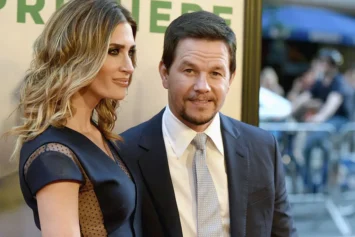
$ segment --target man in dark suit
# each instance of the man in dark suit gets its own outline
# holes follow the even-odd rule
[[[182,15],[170,24],[165,34],[163,55],[159,67],[163,85],[168,91],[168,105],[150,120],[123,133],[124,143],[120,144],[120,155],[130,169],[135,174],[138,194],[136,211],[141,213],[144,235],[154,237],[167,236],[182,237],[210,237],[233,236],[237,237],[282,236],[296,236],[286,192],[282,163],[275,139],[268,133],[260,129],[243,123],[219,113],[235,74],[236,66],[236,40],[233,31],[228,27],[223,19],[211,13],[201,11]]]

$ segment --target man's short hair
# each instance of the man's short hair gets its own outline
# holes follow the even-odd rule
[[[224,41],[228,47],[229,53],[229,64],[230,73],[234,73],[236,69],[236,38],[234,33],[230,27],[226,23],[224,19],[212,13],[205,11],[199,11],[197,12],[187,13],[180,16],[169,25],[165,33],[164,42],[164,46],[162,60],[167,70],[169,70],[175,58],[175,53],[178,43],[182,40],[187,38],[200,39],[204,39],[214,41]]]

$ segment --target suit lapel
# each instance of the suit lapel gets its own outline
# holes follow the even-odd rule
[[[247,212],[248,190],[248,169],[249,165],[248,156],[248,151],[243,139],[239,139],[240,135],[236,128],[236,124],[229,118],[221,114],[221,125],[223,142],[224,146],[226,165],[228,180],[229,197],[230,217],[230,228],[231,236],[246,236],[246,216]]]
[[[138,162],[140,167],[143,179],[159,216],[162,223],[163,223],[164,229],[168,236],[177,237],[182,237],[182,232],[178,210],[168,164],[165,146],[162,131],[162,120],[163,110],[149,122],[139,142],[140,147],[144,150]]]

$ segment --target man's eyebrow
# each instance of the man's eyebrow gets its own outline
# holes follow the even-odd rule
[[[186,66],[195,67],[195,63],[194,65],[192,62],[185,60],[183,60],[181,64],[181,66]]]
[[[225,67],[221,65],[215,65],[211,68],[214,70],[225,70]]]

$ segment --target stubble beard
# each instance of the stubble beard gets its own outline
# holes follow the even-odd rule
[[[187,110],[185,106],[184,107],[180,113],[181,118],[188,122],[189,123],[194,125],[199,126],[207,124],[212,121],[218,111],[214,112],[212,115],[207,117],[203,116],[190,116],[187,112]],[[201,112],[203,113],[203,109]]]

